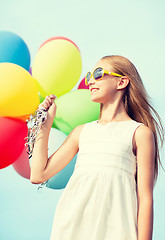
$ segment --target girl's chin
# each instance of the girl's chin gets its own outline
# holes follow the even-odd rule
[[[91,101],[99,103],[101,103],[101,101],[100,100],[95,98],[91,98]]]

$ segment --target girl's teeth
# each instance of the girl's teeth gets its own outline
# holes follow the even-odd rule
[[[92,89],[92,92],[96,92],[97,90],[98,89],[94,89],[93,91]]]

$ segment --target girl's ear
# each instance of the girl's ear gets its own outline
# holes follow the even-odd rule
[[[121,89],[126,88],[126,87],[129,83],[129,80],[127,76],[124,76],[120,78],[117,84],[117,89]]]

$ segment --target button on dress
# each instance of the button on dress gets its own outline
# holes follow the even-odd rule
[[[96,121],[89,122],[84,125],[80,134],[79,143],[79,150],[74,170],[57,204],[53,221],[50,240],[137,240],[137,234],[138,230],[137,225],[137,196],[135,175],[137,168],[137,164],[136,157],[133,153],[133,147],[132,140],[135,132],[138,127],[143,124],[134,120],[127,120],[129,121],[110,122],[104,125],[101,124]]]

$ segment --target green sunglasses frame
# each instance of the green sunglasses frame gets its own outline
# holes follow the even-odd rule
[[[89,85],[87,82],[87,75],[90,73],[91,75],[89,80],[93,77],[94,77],[94,72],[98,69],[102,69],[103,71],[103,76],[101,78],[97,79],[93,78],[97,81],[103,80],[101,79],[103,78],[105,74],[112,75],[120,77],[122,77],[124,76],[113,72],[110,72],[105,70],[101,67],[96,68],[93,72],[93,73],[89,72],[88,71],[85,77],[85,85],[89,86],[87,85]]]

